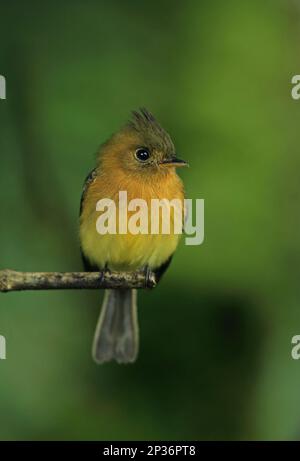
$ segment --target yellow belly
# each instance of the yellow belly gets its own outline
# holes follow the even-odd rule
[[[174,252],[177,246],[180,235],[133,235],[129,234],[125,235],[112,235],[108,234],[104,235],[98,235],[95,224],[90,229],[86,229],[84,225],[81,228],[81,242],[83,251],[88,257],[91,262],[101,268],[107,264],[110,269],[115,270],[124,270],[129,271],[141,268],[147,265],[153,269],[158,267],[166,261]]]

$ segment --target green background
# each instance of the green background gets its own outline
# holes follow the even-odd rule
[[[291,99],[291,76],[300,73],[300,2],[291,0],[139,1],[66,1],[0,2],[0,73],[7,78],[7,101],[0,101],[0,267],[28,271],[81,270],[78,237],[78,210],[83,180],[94,165],[96,148],[129,117],[130,110],[146,105],[171,134],[181,157],[189,161],[191,168],[182,172],[188,198],[205,198],[205,243],[199,247],[181,245],[168,272],[157,290],[139,293],[141,344],[139,360],[132,366],[96,365],[91,360],[90,349],[101,302],[101,293],[68,291],[0,294],[0,333],[7,339],[7,360],[0,361],[0,439],[211,439],[297,439],[300,435],[300,363],[291,359],[291,337],[300,333],[299,276],[300,245],[299,226],[299,120],[300,102]]]

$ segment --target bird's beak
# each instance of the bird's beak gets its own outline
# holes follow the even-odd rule
[[[189,165],[186,161],[179,159],[175,157],[174,157],[170,159],[166,159],[160,162],[161,165],[164,166],[180,167],[189,166]]]

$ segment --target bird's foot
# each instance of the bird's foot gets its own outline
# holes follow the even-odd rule
[[[153,283],[155,286],[156,282],[156,281],[153,281],[153,273],[150,268],[149,266],[145,266],[143,272],[144,270],[145,278],[145,287],[147,288],[151,288],[153,287]],[[155,285],[154,283],[155,282]]]
[[[100,281],[102,284],[104,280],[111,275],[111,270],[109,269],[107,263],[104,268],[100,273]]]

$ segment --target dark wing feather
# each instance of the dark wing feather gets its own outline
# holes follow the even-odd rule
[[[168,268],[172,260],[173,256],[172,254],[161,266],[157,268],[153,271],[155,274],[157,283],[158,283],[165,272]]]
[[[86,194],[86,193],[90,185],[95,179],[97,175],[97,170],[95,167],[95,169],[91,171],[85,180],[81,197],[80,208],[80,215],[81,217],[83,206],[84,201]],[[99,268],[95,266],[93,266],[85,256],[81,247],[81,254],[83,263],[85,270],[85,271],[92,272],[98,272]]]
[[[83,204],[85,197],[87,191],[90,185],[95,179],[97,175],[97,168],[95,168],[89,173],[85,180],[81,197],[80,208],[80,217],[82,213]]]

